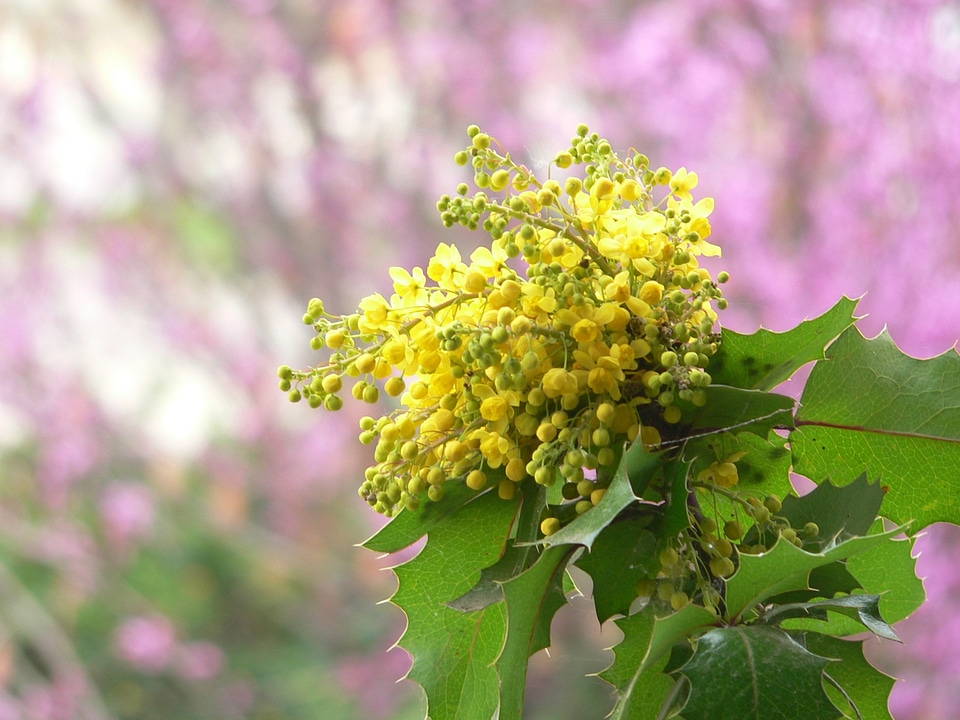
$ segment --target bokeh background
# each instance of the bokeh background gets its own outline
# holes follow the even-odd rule
[[[714,232],[731,275],[724,324],[737,330],[785,329],[828,308],[842,294],[863,297],[864,330],[888,329],[905,350],[923,358],[949,350],[960,336],[960,7],[956,0],[468,0],[0,0],[0,720],[419,718],[423,707],[416,687],[395,681],[408,667],[403,651],[386,652],[404,627],[398,609],[376,603],[394,590],[388,562],[354,546],[376,528],[355,490],[368,452],[355,442],[357,410],[332,416],[289,404],[276,387],[276,366],[312,362],[300,316],[312,295],[347,313],[365,293],[389,290],[387,266],[424,264],[438,241],[456,242],[466,253],[483,238],[439,225],[435,199],[466,178],[451,160],[475,121],[535,167],[544,165],[584,121],[621,149],[636,145],[657,164],[698,170],[701,193],[715,196]],[[935,525],[917,546],[930,602],[899,627],[905,646],[869,645],[877,665],[901,677],[890,702],[896,720],[960,718],[960,531]],[[611,705],[607,686],[582,674],[603,669],[614,631],[592,627],[588,606],[576,603],[558,615],[555,651],[535,659],[529,702],[531,719],[602,718]]]

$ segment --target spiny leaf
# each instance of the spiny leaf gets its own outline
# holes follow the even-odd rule
[[[408,677],[422,684],[427,696],[429,715],[433,720],[489,720],[497,707],[498,677],[493,664],[501,649],[506,631],[506,612],[502,603],[496,603],[482,610],[466,613],[444,606],[474,585],[482,569],[495,563],[502,554],[516,514],[517,502],[502,501],[495,493],[487,493],[460,507],[457,512],[447,513],[431,525],[427,542],[416,558],[394,569],[400,583],[392,601],[405,612],[409,625],[398,643],[414,657]]]
[[[532,565],[539,557],[539,549],[533,544],[539,534],[539,517],[544,505],[545,493],[543,487],[532,483],[525,483],[521,485],[520,508],[516,525],[515,537],[511,538],[503,555],[497,563],[482,570],[480,578],[474,587],[461,596],[447,603],[449,607],[465,612],[482,609],[493,603],[503,600],[502,584],[520,574]]]
[[[654,720],[675,681],[661,672],[669,659],[664,655],[656,662],[641,670],[641,664],[648,651],[654,625],[653,609],[649,607],[634,615],[614,621],[623,633],[623,640],[613,648],[615,657],[611,666],[598,675],[618,689],[618,700],[610,720]]]
[[[881,543],[846,560],[844,564],[845,572],[856,578],[857,587],[864,592],[879,595],[879,611],[888,623],[893,624],[907,617],[917,610],[926,598],[922,582],[916,575],[916,561],[912,554],[914,539],[891,538],[888,542]],[[807,629],[843,637],[860,632],[862,628],[853,620],[842,618],[832,618],[829,624],[814,620],[789,620],[783,626],[792,629]],[[882,521],[876,520],[872,532],[882,532]],[[807,597],[830,597],[821,591]],[[779,598],[770,598],[773,602]]]
[[[863,472],[881,476],[888,489],[883,512],[897,522],[916,520],[915,531],[937,521],[960,522],[960,355],[954,350],[927,361],[904,355],[886,332],[868,340],[855,328],[850,328],[829,347],[828,360],[815,365],[803,394],[796,429],[790,435],[796,471],[814,479],[830,476],[839,484],[849,484]]]
[[[788,626],[782,622],[788,619],[814,618],[829,624],[828,611],[834,611],[858,622],[879,637],[899,641],[898,637],[891,626],[880,615],[879,604],[880,596],[872,594],[857,594],[828,599],[818,600],[781,605],[764,614],[763,619],[765,624]]]
[[[864,720],[893,720],[888,709],[888,699],[895,682],[893,678],[879,671],[868,663],[863,654],[863,642],[842,640],[817,633],[808,633],[805,637],[806,648],[817,655],[840,661],[829,664],[826,672],[843,690],[856,707],[847,716],[855,718],[859,715]]]
[[[790,331],[778,333],[763,329],[747,336],[724,328],[720,350],[711,360],[709,370],[715,384],[761,390],[770,390],[788,379],[804,364],[824,358],[824,348],[854,322],[853,314],[858,301],[844,297],[835,306],[819,317],[804,322]]]
[[[559,531],[544,540],[546,546],[567,545],[572,544],[581,545],[589,549],[600,532],[614,520],[623,509],[638,499],[636,495],[625,467],[625,461],[621,461],[609,487],[598,505],[573,520]],[[636,478],[651,478],[661,467],[661,455],[647,452],[640,445],[640,450],[636,451],[632,448],[624,457],[630,454]]]
[[[714,613],[701,606],[692,603],[685,606],[679,611],[655,619],[648,650],[639,669],[641,673],[650,668],[677,643],[692,636],[700,629],[717,623],[718,618]]]
[[[556,612],[566,601],[563,589],[564,570],[569,557],[577,549],[571,545],[547,548],[531,568],[503,585],[507,611],[507,631],[504,645],[496,665],[500,680],[500,720],[521,719],[528,659],[534,653],[550,645],[550,625]]]
[[[793,413],[796,402],[793,398],[786,396],[764,391],[712,384],[707,389],[707,403],[701,409],[684,403],[685,416],[691,416],[693,432],[721,430],[725,431],[734,430],[751,432],[765,438],[773,427],[793,427]]]
[[[690,692],[681,714],[687,720],[740,720],[758,718],[766,720],[836,720],[839,711],[823,689],[823,673],[829,662],[827,658],[811,653],[782,630],[762,626],[734,626],[712,630],[699,638],[694,655],[679,671],[690,683]]]
[[[779,515],[787,519],[793,528],[802,528],[809,522],[815,522],[820,530],[817,540],[821,544],[841,535],[845,537],[866,535],[877,517],[885,494],[879,482],[871,483],[863,472],[854,482],[839,488],[828,480],[820,484],[810,493],[799,497],[794,495],[784,498]]]
[[[781,539],[768,551],[759,555],[741,554],[739,570],[727,581],[727,618],[737,620],[758,604],[773,596],[792,591],[807,589],[809,572],[817,567],[850,557],[887,541],[901,530],[896,529],[889,532],[849,539],[821,553],[811,553],[797,547],[791,543]]]
[[[637,596],[636,586],[641,579],[655,577],[660,567],[656,551],[656,537],[646,526],[650,523],[644,518],[632,518],[610,524],[598,535],[590,552],[583,555],[576,561],[576,565],[591,576],[593,583],[593,599],[598,620],[601,624],[617,613],[626,615]]]
[[[435,526],[444,522],[458,513],[463,506],[478,498],[478,493],[462,483],[451,482],[445,487],[446,491],[442,502],[423,502],[417,510],[403,510],[370,538],[363,542],[360,546],[376,552],[389,553],[397,552],[415,543]]]

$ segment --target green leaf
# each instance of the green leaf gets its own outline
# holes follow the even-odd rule
[[[716,624],[718,620],[716,615],[702,606],[690,603],[678,611],[655,619],[648,650],[638,671],[643,672],[657,663],[674,645],[683,640],[689,638],[702,628]]]
[[[553,616],[566,601],[563,589],[564,570],[570,555],[577,549],[572,546],[556,546],[546,549],[535,564],[525,572],[503,585],[507,611],[507,631],[504,646],[496,664],[500,680],[500,720],[519,720],[522,716],[524,692],[529,656],[550,645],[550,626]]]
[[[706,389],[707,403],[701,408],[695,408],[692,404],[682,403],[685,418],[690,417],[694,435],[703,431],[709,432],[739,430],[754,433],[765,439],[774,427],[793,427],[793,417],[796,401],[790,397],[766,391],[740,388],[731,386],[712,384]]]
[[[593,583],[593,599],[598,620],[600,625],[615,614],[626,615],[637,596],[636,585],[641,579],[655,577],[660,568],[656,547],[656,536],[646,527],[649,523],[646,518],[631,518],[608,525],[597,537],[590,552],[583,555],[576,561],[576,566],[591,576]]]
[[[662,521],[657,529],[658,536],[662,538],[671,538],[690,526],[690,518],[687,504],[689,493],[687,482],[691,463],[678,460],[672,460],[664,464],[663,471],[665,485],[669,490],[666,500],[666,507]]]
[[[413,511],[405,509],[372,536],[360,545],[375,552],[394,553],[414,544],[434,527],[447,521],[458,513],[462,507],[480,497],[478,493],[460,482],[452,482],[445,485],[445,494],[441,502],[423,502],[417,510]],[[488,490],[487,494],[497,494]]]
[[[768,551],[759,555],[740,554],[739,570],[727,581],[727,618],[736,621],[758,604],[773,596],[788,592],[807,589],[810,570],[855,555],[886,541],[901,530],[896,529],[889,532],[851,539],[834,546],[824,552],[814,553],[798,548],[790,542],[780,540]]]
[[[893,678],[879,671],[868,663],[863,654],[863,642],[841,640],[816,633],[810,633],[805,636],[807,649],[815,654],[840,661],[829,664],[826,672],[843,690],[855,704],[856,712],[850,713],[850,717],[857,717],[857,711],[864,720],[893,720],[888,709],[888,699],[895,682]]]
[[[878,515],[885,494],[879,482],[871,483],[863,472],[853,483],[839,488],[828,480],[817,486],[814,490],[803,496],[792,495],[784,498],[779,515],[787,519],[792,527],[801,529],[809,522],[817,523],[820,531],[816,541],[823,544],[839,536],[862,536],[867,534]]]
[[[855,328],[850,328],[829,348],[828,359],[814,366],[803,394],[795,430],[789,435],[796,471],[816,480],[829,476],[841,486],[850,483],[865,471],[880,478],[889,489],[884,504],[884,513],[899,523],[916,520],[915,531],[937,521],[960,522],[960,357],[955,350],[925,361],[902,354],[886,332],[868,340]]]
[[[879,612],[888,623],[893,624],[909,616],[921,606],[925,598],[925,594],[922,582],[916,575],[916,561],[912,554],[914,538],[902,539],[892,537],[887,541],[879,544],[846,560],[844,564],[845,572],[856,578],[857,587],[862,589],[864,593],[879,595]],[[786,628],[812,630],[842,637],[858,633],[862,628],[854,621],[841,618],[834,618],[827,624],[814,620],[792,620],[783,624]],[[883,522],[879,520],[874,523],[874,532],[881,532]],[[809,597],[829,597],[822,588],[819,593],[813,593]],[[811,572],[811,585],[815,585],[813,576]]]
[[[794,618],[814,618],[829,623],[827,612],[832,610],[858,622],[876,635],[891,640],[900,641],[898,637],[891,626],[882,618],[879,608],[880,595],[871,594],[856,594],[836,598],[810,601],[777,606],[762,617],[764,624],[788,626],[782,621]]]
[[[622,510],[639,498],[635,493],[623,461],[621,461],[607,491],[598,505],[573,520],[557,532],[544,540],[544,545],[551,546],[575,544],[590,548],[601,531],[617,518]],[[637,442],[634,447],[640,446],[639,452],[632,449],[623,456],[631,455],[636,478],[651,478],[661,468],[661,455],[647,452]]]
[[[618,700],[610,720],[654,720],[675,682],[661,672],[669,659],[664,655],[656,662],[641,669],[642,663],[648,652],[654,625],[653,610],[649,606],[640,613],[614,621],[623,633],[622,641],[613,648],[615,656],[612,665],[598,675],[618,690]]]
[[[699,638],[693,657],[678,671],[690,682],[690,692],[681,714],[687,720],[743,720],[747,718],[762,718],[766,720],[837,720],[838,710],[823,688],[823,672],[830,661],[807,650],[785,632],[778,629],[761,626],[734,626],[712,630]]]
[[[777,333],[762,328],[755,333],[747,335],[724,329],[719,353],[711,359],[709,370],[715,384],[751,389],[769,390],[790,378],[803,364],[824,358],[824,348],[854,322],[853,314],[858,301],[844,297],[834,307],[815,319],[805,321],[790,331]]]
[[[431,523],[427,542],[417,557],[394,569],[400,583],[392,601],[405,612],[409,625],[398,643],[413,656],[413,665],[407,677],[422,684],[427,696],[429,715],[433,720],[489,720],[497,708],[498,678],[494,663],[502,647],[506,632],[506,611],[502,602],[465,614],[444,604],[462,595],[474,585],[482,569],[495,563],[502,555],[516,515],[517,503],[502,500],[494,493],[474,494],[475,499]]]
[[[539,517],[544,505],[545,495],[545,488],[533,483],[525,483],[521,485],[520,510],[516,526],[515,538],[511,538],[503,555],[497,563],[482,570],[480,578],[474,587],[463,595],[447,603],[449,607],[465,612],[482,609],[493,603],[503,600],[502,584],[520,574],[536,562],[540,555],[538,548],[533,544],[538,537],[539,529]]]
[[[751,433],[738,434],[724,433],[693,441],[685,450],[685,457],[695,458],[692,466],[691,477],[695,478],[714,461],[723,460],[737,453],[746,453],[736,463],[739,477],[738,488],[746,494],[761,497],[766,494],[775,494],[783,498],[793,491],[790,478],[791,456],[785,439],[772,432],[765,439]],[[724,495],[700,488],[698,496],[704,514],[714,518],[721,528],[727,520],[743,517],[743,507]]]

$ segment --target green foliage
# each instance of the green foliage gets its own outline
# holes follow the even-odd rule
[[[709,241],[708,206],[688,199],[696,178],[684,171],[650,170],[643,155],[624,161],[584,126],[560,165],[587,164],[584,180],[542,181],[498,151],[490,137],[471,126],[471,147],[459,157],[474,165],[478,187],[494,191],[441,199],[441,219],[491,232],[493,270],[463,263],[448,245],[428,264],[428,276],[442,285],[425,289],[422,271],[391,270],[397,295],[367,297],[353,316],[330,317],[316,298],[304,318],[332,354],[328,364],[303,372],[280,367],[281,388],[336,410],[343,378],[359,378],[353,396],[376,402],[379,380],[402,408],[361,422],[361,440],[377,445],[359,495],[392,520],[364,546],[392,554],[427,537],[420,554],[395,569],[400,585],[392,601],[407,614],[408,628],[398,643],[414,657],[409,676],[425,689],[429,719],[521,720],[529,657],[551,645],[551,623],[573,589],[567,570],[573,566],[589,575],[598,623],[613,619],[624,635],[602,677],[615,688],[614,720],[886,719],[891,680],[871,667],[850,637],[865,632],[896,641],[893,624],[915,611],[925,599],[912,552],[915,533],[934,521],[960,522],[960,355],[920,360],[903,355],[886,334],[866,340],[855,326],[856,301],[845,297],[824,314],[783,333],[715,333],[713,307],[727,304],[718,286],[692,258],[719,253]],[[633,243],[609,233],[626,218],[663,235],[666,251],[638,259]],[[801,401],[772,391],[813,362]],[[817,489],[799,498],[790,479],[793,471],[806,475]],[[529,271],[523,278],[504,259],[523,256]],[[408,389],[402,376],[413,371],[420,377]]]
[[[544,539],[537,530],[544,511],[563,515],[566,501],[557,491],[531,485],[511,503],[452,484],[444,501],[402,513],[364,545],[391,553],[429,536],[422,553],[397,569],[401,586],[393,600],[406,611],[410,624],[400,644],[415,657],[410,676],[426,688],[431,718],[521,718],[528,657],[549,645],[551,619],[566,601],[565,568],[572,562],[591,577],[598,621],[614,618],[623,635],[611,666],[599,675],[617,690],[613,719],[652,720],[679,712],[685,718],[889,718],[885,701],[893,682],[866,662],[859,643],[844,638],[865,631],[895,640],[892,624],[911,614],[923,601],[922,585],[914,573],[913,533],[933,520],[958,520],[960,421],[960,362],[950,355],[923,362],[900,354],[885,335],[867,341],[851,326],[855,302],[845,299],[829,312],[788,333],[724,334],[722,365],[705,407],[690,413],[686,434],[654,453],[635,443],[624,452],[600,502]],[[817,361],[800,404],[768,391],[808,361]],[[791,492],[790,462],[820,484],[803,498]],[[737,468],[734,483],[714,485],[710,469],[730,460]],[[881,516],[912,524],[885,528]]]
[[[868,340],[853,326],[828,349],[828,361],[815,365],[804,390],[794,432],[790,436],[796,470],[817,481],[829,476],[839,484],[847,484],[864,472],[880,477],[889,490],[884,501],[884,513],[896,522],[914,521],[914,532],[938,521],[955,522],[960,514],[960,372],[960,356],[954,350],[929,360],[918,360],[901,353],[887,333]]]
[[[764,718],[774,720],[795,720],[800,717],[815,720],[835,720],[839,711],[823,689],[823,673],[830,660],[812,653],[784,631],[762,626],[734,626],[714,629],[699,637],[693,657],[678,671],[689,684],[689,695],[682,709],[685,720],[742,720],[746,718]]]

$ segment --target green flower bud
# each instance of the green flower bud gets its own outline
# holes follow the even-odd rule
[[[478,132],[472,136],[472,145],[475,149],[482,150],[489,148],[491,143],[491,138],[486,133]]]
[[[678,361],[678,357],[676,352],[668,350],[662,353],[660,357],[660,362],[663,367],[667,368],[671,368],[677,365]]]

